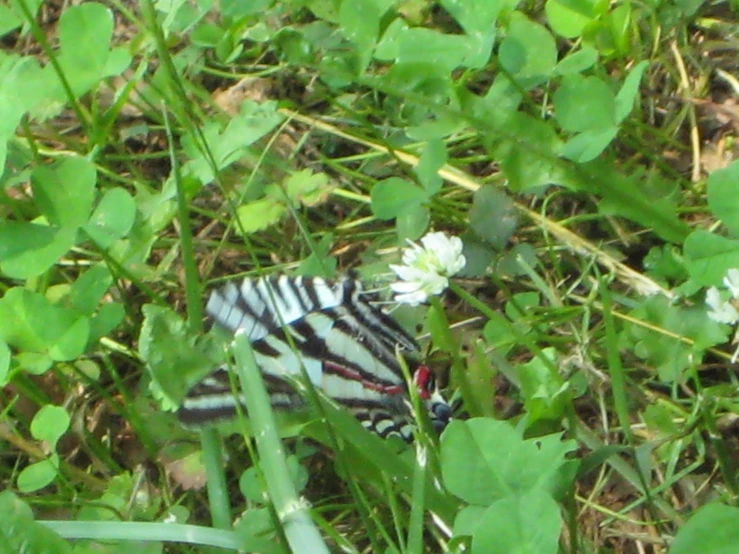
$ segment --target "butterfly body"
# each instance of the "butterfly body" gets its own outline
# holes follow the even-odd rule
[[[292,382],[305,372],[313,385],[352,412],[364,426],[382,436],[396,434],[409,441],[412,436],[412,417],[407,386],[397,352],[404,356],[432,422],[437,429],[443,428],[451,417],[451,410],[436,389],[429,370],[413,361],[418,349],[415,340],[390,317],[372,304],[377,298],[363,289],[359,281],[349,278],[334,281],[281,275],[262,279],[246,279],[238,284],[232,282],[213,292],[205,309],[216,324],[231,332],[245,331],[251,340],[256,361],[264,376],[273,406],[277,408],[294,408],[304,405],[301,395],[296,392]],[[243,403],[243,397],[234,399],[227,367],[221,366],[190,389],[178,413],[180,420],[187,425],[198,426],[235,416],[237,401]]]

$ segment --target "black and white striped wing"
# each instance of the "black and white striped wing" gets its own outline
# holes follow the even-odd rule
[[[410,412],[406,403],[407,391],[405,383],[398,375],[400,369],[395,358],[390,358],[392,366],[386,365],[374,356],[363,340],[356,340],[346,335],[341,325],[336,325],[335,313],[313,312],[303,319],[252,344],[257,364],[261,368],[274,408],[300,408],[305,404],[289,380],[301,376],[301,362],[313,385],[354,414],[365,427],[384,437],[397,433],[407,440],[411,437]],[[178,413],[179,419],[190,426],[199,426],[215,421],[228,419],[236,415],[236,399],[233,395],[228,368],[222,367],[193,387],[188,393]],[[296,349],[291,348],[286,338],[289,334]],[[243,394],[237,399],[244,408]]]
[[[274,407],[279,408],[299,407],[303,404],[302,399],[290,384],[288,379],[301,376],[303,367],[314,386],[320,387],[322,375],[321,345],[323,338],[335,323],[329,316],[320,312],[312,312],[290,324],[279,328],[251,343],[256,362],[262,373]],[[237,409],[227,366],[222,366],[194,386],[188,391],[177,414],[180,421],[189,426],[201,426],[235,417]],[[238,400],[244,407],[244,398],[240,393]]]
[[[220,289],[213,291],[206,306],[206,311],[216,324],[228,330],[235,332],[240,329],[246,332],[252,342],[263,339],[275,331],[300,319],[312,312],[334,308],[344,301],[344,289],[342,281],[332,282],[319,278],[287,277],[286,274],[257,279],[245,279],[238,283],[230,282]]]
[[[395,321],[369,302],[376,298],[364,291],[358,281],[347,279],[334,282],[317,279],[280,277],[246,280],[239,285],[231,283],[212,294],[206,310],[218,325],[234,332],[244,328],[251,339],[257,363],[263,373],[275,407],[294,407],[303,403],[287,380],[302,375],[301,364],[313,385],[354,413],[364,426],[382,436],[398,434],[408,441],[411,431],[406,384],[394,350],[417,351],[417,344]],[[196,426],[235,416],[237,399],[233,396],[227,368],[221,367],[193,387],[188,393],[177,415],[183,423]],[[243,404],[243,395],[237,400]]]

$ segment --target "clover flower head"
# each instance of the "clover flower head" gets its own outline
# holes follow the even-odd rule
[[[725,293],[722,294],[716,287],[711,287],[707,290],[705,303],[709,306],[708,314],[709,318],[717,322],[734,325],[739,321],[739,311],[736,306],[734,301],[739,299],[739,270],[732,269],[727,272],[727,276],[722,281],[730,293],[731,297],[727,298]]]
[[[727,291],[720,291],[715,287],[710,287],[706,293],[706,303],[709,309],[707,313],[708,317],[714,321],[725,324],[736,325],[739,321],[739,269],[732,268],[728,270],[726,275],[723,280],[723,284]],[[739,347],[737,347],[734,352],[731,358],[731,363],[736,363],[739,358]],[[739,344],[739,327],[735,331],[732,344]]]
[[[421,238],[421,245],[409,241],[410,246],[403,251],[402,260],[402,265],[390,265],[390,268],[400,280],[390,285],[391,289],[396,293],[395,300],[401,303],[405,303],[415,306],[427,300],[429,296],[441,294],[448,286],[448,278],[459,272],[467,262],[462,254],[463,245],[461,240],[457,237],[450,237],[441,231],[428,234]]]

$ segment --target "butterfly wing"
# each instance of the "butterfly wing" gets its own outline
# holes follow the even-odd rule
[[[349,278],[334,282],[316,278],[292,278],[282,275],[258,280],[247,279],[239,284],[231,283],[212,293],[206,309],[216,324],[233,332],[244,329],[251,339],[256,361],[264,376],[274,406],[280,408],[303,406],[302,400],[291,384],[292,379],[302,375],[303,368],[313,385],[322,389],[325,394],[350,410],[365,427],[384,437],[396,434],[409,441],[411,437],[411,415],[404,376],[396,356],[396,347],[411,355],[419,350],[414,340],[392,318],[370,303],[377,298],[363,290],[360,282]],[[235,416],[237,402],[244,402],[243,395],[234,398],[227,368],[223,365],[189,390],[178,413],[179,420],[188,425],[199,426]]]
[[[344,290],[342,282],[332,282],[319,278],[288,277],[284,274],[260,279],[244,279],[240,283],[230,282],[220,289],[213,291],[206,305],[206,312],[218,326],[233,332],[240,330],[246,332],[252,342],[258,341],[280,329],[304,317],[309,313],[333,308],[341,304],[344,298]]]

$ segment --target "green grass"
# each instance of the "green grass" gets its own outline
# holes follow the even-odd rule
[[[705,296],[715,286],[722,301],[736,302],[723,278],[739,265],[736,129],[730,100],[736,96],[736,3],[528,3],[462,0],[338,0],[109,4],[20,1],[0,7],[0,354],[0,536],[11,551],[46,552],[198,552],[225,548],[249,551],[627,553],[723,553],[738,541],[735,325],[711,320]],[[351,416],[308,390],[312,418],[291,418],[270,411],[245,343],[236,348],[235,383],[248,383],[250,421],[197,433],[180,428],[172,414],[188,387],[223,359],[222,344],[202,325],[206,291],[230,278],[277,273],[334,277],[354,270],[373,287],[387,288],[402,248],[433,230],[463,239],[467,264],[444,294],[419,307],[397,307],[392,315],[423,337],[424,352],[461,411],[439,439],[424,428],[411,448],[367,434]]]

